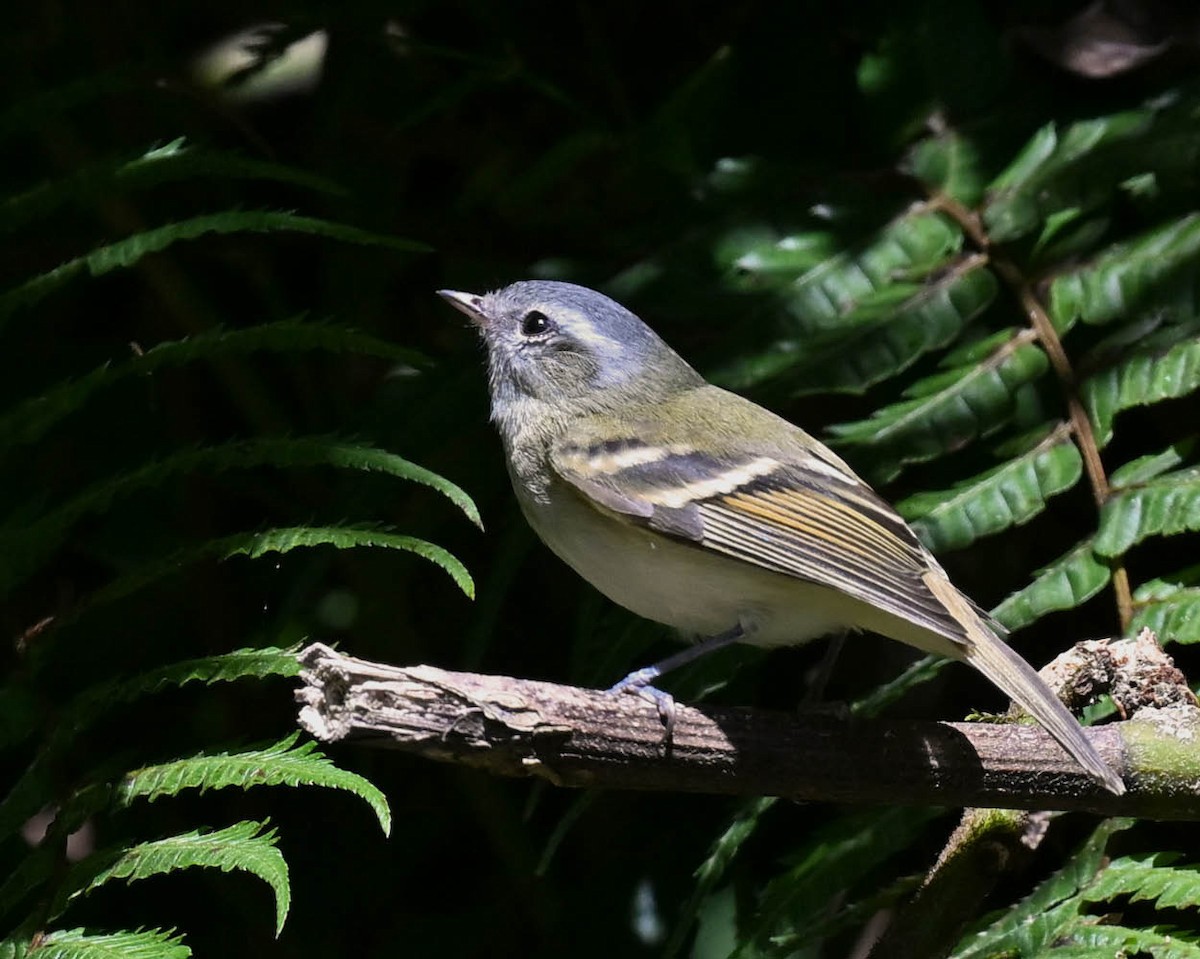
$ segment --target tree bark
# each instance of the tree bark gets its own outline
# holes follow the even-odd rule
[[[1145,708],[1136,719],[1088,730],[1088,735],[1108,762],[1125,776],[1129,794],[1116,798],[1094,783],[1048,735],[1035,725],[851,720],[820,714],[788,714],[743,708],[680,705],[670,741],[655,707],[639,698],[510,677],[451,672],[427,666],[397,667],[354,659],[316,643],[303,651],[300,724],[321,741],[348,739],[487,770],[498,775],[539,777],[561,786],[783,796],[798,800],[1083,811],[1167,819],[1200,818],[1200,752],[1187,741],[1200,729],[1196,708],[1181,702],[1162,709]]]

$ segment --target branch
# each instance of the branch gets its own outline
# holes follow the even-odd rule
[[[667,744],[655,706],[634,697],[507,677],[451,672],[427,666],[403,668],[353,659],[316,643],[302,651],[301,726],[325,742],[346,738],[511,776],[534,776],[561,786],[676,791],[736,795],[776,795],[814,801],[1073,810],[1167,819],[1200,819],[1200,755],[1186,739],[1200,730],[1200,711],[1183,701],[1162,709],[1144,709],[1135,720],[1090,730],[1088,734],[1103,756],[1123,774],[1131,791],[1119,799],[1099,788],[1040,727],[1009,724],[845,720],[817,714],[786,714],[744,708],[679,705],[672,740]]]

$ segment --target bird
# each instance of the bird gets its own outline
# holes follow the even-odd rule
[[[1124,783],[1085,736],[1078,722],[1028,663],[1006,643],[1004,629],[954,586],[941,566],[899,514],[826,445],[790,422],[748,399],[709,383],[635,314],[599,291],[567,282],[524,279],[483,295],[443,289],[438,294],[472,321],[486,346],[492,419],[502,437],[510,479],[524,515],[536,534],[553,552],[613,602],[699,641],[659,663],[630,673],[610,691],[638,693],[656,703],[668,721],[673,703],[652,684],[662,673],[735,641],[767,648],[796,645],[829,634],[863,629],[972,666],[1035,718],[1094,781],[1120,796]]]

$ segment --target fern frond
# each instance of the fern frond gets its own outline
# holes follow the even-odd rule
[[[668,959],[678,953],[698,915],[704,901],[711,895],[744,844],[755,833],[762,818],[778,801],[778,797],[759,797],[744,804],[734,815],[722,834],[715,839],[707,854],[694,874],[696,880],[689,898],[680,910],[674,931],[663,949],[664,959]]]
[[[115,190],[131,191],[174,181],[211,177],[264,180],[288,184],[331,195],[345,195],[345,188],[314,173],[285,165],[222,151],[199,149],[186,146],[183,137],[149,150],[134,158],[109,159],[91,164],[62,177],[50,180],[0,201],[0,235],[14,232],[33,220],[46,217],[67,203],[90,200],[111,194]]]
[[[1104,446],[1112,439],[1114,418],[1120,411],[1188,395],[1200,389],[1200,321],[1194,320],[1188,323],[1173,325],[1141,339],[1132,351],[1126,350],[1121,361],[1090,377],[1082,384],[1081,393],[1090,415],[1098,444]]]
[[[52,917],[60,915],[71,902],[114,880],[124,880],[128,883],[189,868],[217,868],[224,872],[236,870],[247,872],[259,878],[271,888],[275,898],[276,935],[281,931],[290,906],[290,889],[287,864],[276,846],[276,833],[263,822],[243,821],[225,828],[211,831],[197,830],[124,848],[98,851],[71,868],[50,911]]]
[[[824,346],[817,342],[801,352],[802,359],[788,372],[794,395],[822,392],[864,393],[871,386],[902,373],[927,352],[945,347],[955,339],[969,323],[993,302],[999,288],[995,276],[973,257],[920,287],[896,304],[887,304],[874,319],[859,322],[843,336]]]
[[[53,769],[78,740],[80,733],[111,709],[167,688],[198,682],[207,684],[273,676],[296,677],[300,670],[295,648],[246,649],[169,664],[128,679],[101,684],[84,691],[63,710],[36,756],[0,803],[0,839],[10,836],[45,803],[46,797],[53,794]],[[39,730],[29,729],[30,735]]]
[[[853,446],[864,453],[872,465],[867,469],[875,483],[895,479],[905,465],[935,459],[999,428],[1011,417],[1016,405],[1015,395],[1020,388],[1038,379],[1048,368],[1048,360],[1040,348],[1030,342],[1027,334],[1004,331],[982,343],[948,357],[945,364],[957,367],[924,379],[905,390],[903,401],[876,410],[869,419],[829,427],[837,446]],[[981,347],[990,351],[981,361],[976,355]]]
[[[1133,594],[1134,606],[1130,630],[1133,635],[1143,628],[1151,629],[1163,644],[1173,641],[1186,644],[1200,642],[1200,564],[1170,576],[1152,580],[1139,587]]]
[[[954,129],[947,129],[920,141],[910,150],[900,167],[907,173],[924,183],[929,191],[950,197],[969,208],[973,208],[982,197],[985,187],[981,156],[977,144]]]
[[[1079,923],[1056,942],[1036,954],[1030,959],[1106,959],[1111,956],[1115,959],[1144,959],[1200,959],[1200,947],[1193,932],[1155,927],[1138,929],[1098,922],[1094,917]]]
[[[74,523],[84,516],[107,510],[115,500],[162,483],[173,476],[201,471],[220,472],[264,466],[284,468],[323,466],[379,472],[425,485],[444,495],[464,512],[477,526],[482,523],[472,499],[459,486],[391,452],[328,437],[278,438],[270,437],[236,441],[218,446],[189,449],[149,463],[133,471],[95,484],[72,500],[22,529],[0,529],[0,595],[4,595],[58,546]]]
[[[725,274],[727,283],[736,289],[782,291],[797,278],[838,254],[840,246],[838,235],[826,229],[816,229],[782,235],[771,227],[757,224],[741,226],[719,237],[715,245],[714,258]]]
[[[1038,571],[1031,583],[1008,597],[991,611],[991,615],[1007,629],[1013,631],[1023,628],[1051,612],[1076,608],[1101,591],[1111,579],[1111,570],[1097,557],[1092,538],[1087,538],[1050,564]]]
[[[116,801],[126,806],[141,797],[151,802],[163,796],[173,796],[186,789],[198,789],[202,792],[231,786],[244,789],[259,785],[312,785],[347,791],[367,802],[374,812],[385,835],[390,834],[391,817],[387,801],[382,792],[362,776],[340,769],[318,750],[316,742],[310,741],[296,745],[299,735],[298,731],[270,746],[233,753],[204,754],[134,770],[127,774],[117,788]]]
[[[283,647],[243,648],[226,653],[180,661],[147,671],[133,678],[110,683],[81,695],[79,701],[110,704],[129,702],[171,687],[181,687],[197,681],[206,685],[250,679],[262,679],[271,677],[292,678],[299,675],[300,667],[296,657],[298,647]],[[81,706],[82,712],[90,712],[90,708]]]
[[[1062,333],[1079,319],[1090,324],[1103,324],[1150,305],[1168,277],[1181,286],[1193,284],[1200,271],[1200,214],[1191,214],[1133,240],[1112,246],[1092,262],[1057,277],[1050,286],[1049,311],[1057,329]]]
[[[1086,902],[1102,902],[1126,896],[1133,902],[1144,900],[1154,901],[1156,908],[1200,908],[1200,866],[1194,865],[1184,866],[1176,865],[1182,854],[1178,852],[1158,852],[1123,856],[1113,860],[1081,894]]]
[[[1075,854],[1069,858],[1062,868],[1040,884],[1030,895],[983,928],[964,937],[951,955],[951,959],[987,959],[999,955],[1033,955],[1056,939],[1063,929],[1077,920],[1081,909],[1080,890],[1089,884],[1103,867],[1107,844],[1114,833],[1130,828],[1136,821],[1129,819],[1112,819],[1101,823]]]
[[[955,339],[966,325],[991,304],[997,292],[997,281],[980,257],[969,257],[923,285],[898,283],[864,299],[845,319],[844,327],[821,336],[778,342],[764,352],[742,357],[712,374],[711,379],[731,389],[745,389],[784,376],[793,396],[824,392],[864,393],[869,387],[901,373],[927,352],[945,347]]]
[[[256,558],[271,552],[286,553],[293,549],[325,545],[331,545],[340,549],[367,546],[401,550],[417,554],[445,570],[468,597],[474,598],[474,583],[465,567],[452,555],[440,547],[419,539],[382,530],[362,527],[294,527],[266,531],[261,533],[236,536],[223,540],[219,555],[224,558],[240,555]]]
[[[296,352],[315,351],[360,353],[419,367],[428,365],[428,359],[415,351],[349,328],[329,323],[309,323],[297,318],[263,324],[239,330],[214,329],[180,340],[166,341],[119,363],[104,365],[77,379],[57,384],[45,392],[13,407],[0,415],[0,448],[36,442],[61,420],[80,408],[99,391],[127,378],[193,362],[258,352]]]
[[[734,954],[741,959],[762,955],[769,945],[783,938],[804,938],[812,925],[824,917],[832,901],[839,899],[869,871],[908,846],[932,819],[942,814],[940,810],[921,808],[885,808],[846,815],[819,829],[789,857],[787,867],[766,885],[760,897],[754,917],[744,925],[740,938],[744,947]]]
[[[887,225],[861,248],[841,252],[795,279],[786,292],[785,300],[790,318],[797,333],[811,335],[844,328],[848,321],[853,322],[853,312],[861,303],[881,294],[898,281],[917,282],[941,267],[960,252],[963,238],[960,230],[947,217],[918,204]]]
[[[466,568],[449,552],[429,542],[374,527],[352,526],[329,527],[290,527],[240,533],[179,550],[169,556],[135,569],[94,592],[89,598],[86,606],[75,612],[115,601],[202,560],[214,558],[224,560],[240,555],[256,558],[271,552],[285,553],[295,549],[328,545],[343,549],[363,546],[396,549],[416,554],[440,566],[469,598],[474,598],[474,583]]]
[[[222,213],[202,215],[144,231],[92,251],[35,277],[0,295],[0,328],[18,308],[31,306],[78,276],[86,274],[96,277],[134,264],[148,254],[160,252],[176,243],[214,234],[285,231],[312,235],[356,244],[381,246],[403,252],[419,252],[429,249],[425,245],[406,239],[374,233],[339,223],[278,211],[227,211]]]
[[[957,484],[949,490],[919,493],[898,504],[898,510],[932,551],[941,552],[964,548],[979,539],[1027,522],[1044,510],[1048,498],[1073,488],[1082,475],[1082,458],[1066,427],[1061,425],[1031,449],[997,467]]]
[[[1062,131],[1053,123],[1041,128],[1017,157],[990,185],[983,216],[993,241],[1007,242],[1036,230],[1056,213],[1068,210],[1084,213],[1105,205],[1118,193],[1124,182],[1144,171],[1152,171],[1161,178],[1192,176],[1200,155],[1200,136],[1195,127],[1196,96],[1162,97],[1140,108],[1074,123]]]
[[[1099,529],[1095,542],[1096,551],[1100,556],[1111,557],[1121,555],[1134,545],[1151,536],[1166,536],[1200,529],[1200,467],[1192,467],[1163,475],[1136,486],[1128,486],[1108,499],[1102,507]]]
[[[40,937],[35,948],[29,940],[19,943],[10,940],[0,943],[0,959],[24,959],[35,956],[39,959],[188,959],[193,953],[173,931],[156,929],[105,933],[90,932],[83,928],[52,931]],[[13,952],[2,951],[11,943]]]

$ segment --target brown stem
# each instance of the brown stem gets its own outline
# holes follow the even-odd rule
[[[1102,508],[1110,495],[1110,488],[1089,417],[1079,394],[1077,378],[1053,323],[1030,283],[1014,262],[992,250],[990,241],[979,215],[952,198],[938,193],[929,199],[931,208],[938,209],[950,216],[981,251],[987,251],[995,271],[1016,295],[1031,326],[1044,348],[1061,386],[1068,409],[1072,431],[1081,454],[1097,508]],[[1114,591],[1122,633],[1127,631],[1132,619],[1132,598],[1128,574],[1120,558],[1109,560]]]
[[[1046,835],[1052,813],[1008,810],[968,809],[921,887],[909,902],[900,907],[887,928],[870,950],[869,959],[937,959],[948,954],[961,937],[966,927],[999,880],[1023,867]]]

